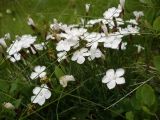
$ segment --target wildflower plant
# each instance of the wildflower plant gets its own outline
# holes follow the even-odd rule
[[[155,85],[153,82],[150,86],[148,83],[155,78],[159,78],[158,72],[160,69],[159,64],[160,58],[157,56],[153,58],[153,64],[150,63],[150,54],[147,54],[152,44],[143,43],[139,41],[143,39],[148,39],[143,33],[146,29],[143,24],[150,26],[143,18],[146,15],[140,10],[129,11],[131,15],[129,17],[125,14],[128,12],[126,8],[127,5],[125,0],[119,0],[119,4],[104,11],[99,18],[89,17],[90,13],[95,6],[90,3],[84,3],[84,11],[86,16],[81,16],[76,23],[70,24],[62,22],[58,19],[53,18],[53,21],[45,24],[41,29],[36,22],[30,15],[27,18],[26,24],[34,31],[30,34],[26,34],[13,36],[8,33],[3,36],[0,40],[0,51],[2,55],[2,60],[1,65],[7,65],[10,67],[2,70],[8,74],[2,77],[12,83],[2,91],[0,87],[1,93],[5,96],[0,96],[2,103],[2,109],[0,113],[0,119],[7,119],[6,115],[1,117],[1,113],[6,112],[2,110],[12,111],[11,116],[15,119],[39,119],[37,118],[48,119],[54,118],[59,119],[95,120],[114,119],[125,119],[129,120],[148,119],[158,119],[159,117],[157,113],[159,110],[157,100],[155,94],[159,90],[156,86],[156,91],[151,87]],[[158,18],[156,18],[154,25],[158,34],[159,32],[158,24],[160,23]],[[73,7],[75,2],[71,0]],[[45,113],[41,111],[41,110],[48,111]],[[144,0],[141,4],[146,4]],[[157,35],[155,39],[160,38]],[[159,53],[155,49],[155,53]]]

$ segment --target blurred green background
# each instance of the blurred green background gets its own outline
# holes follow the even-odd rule
[[[85,4],[88,3],[92,4],[91,9],[89,16],[95,18],[101,17],[104,11],[108,8],[112,6],[118,7],[117,6],[120,0],[0,0],[0,35],[2,36],[6,33],[10,33],[14,35],[19,35],[27,33],[31,33],[30,29],[27,25],[27,20],[28,16],[32,17],[36,24],[41,27],[43,25],[52,22],[54,17],[60,21],[67,23],[77,23],[80,19],[80,18],[85,16]],[[148,8],[148,5],[147,7],[140,3],[139,0],[126,0],[126,12],[130,13],[135,10],[143,10]],[[152,5],[149,6],[152,7]]]

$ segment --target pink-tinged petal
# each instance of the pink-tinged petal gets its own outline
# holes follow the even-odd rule
[[[108,71],[107,69],[106,75],[108,78],[113,79],[115,75],[115,73],[114,69],[109,69]]]
[[[104,76],[102,79],[102,83],[107,83],[111,80],[110,79],[109,80],[107,76]]]
[[[124,84],[125,82],[125,78],[123,77],[119,77],[121,78],[116,78],[116,83],[119,84]]]
[[[115,73],[117,77],[120,77],[124,75],[125,71],[124,69],[120,68],[116,70],[116,73]]]
[[[83,56],[80,56],[77,61],[77,63],[81,64],[84,63],[85,59]]]
[[[32,80],[38,78],[38,73],[34,72],[32,72],[30,76],[30,77]]]
[[[115,88],[116,84],[115,80],[113,80],[109,82],[108,81],[107,86],[110,90],[111,89]]]

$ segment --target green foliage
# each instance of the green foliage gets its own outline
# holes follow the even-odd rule
[[[128,112],[124,115],[126,116],[126,120],[134,120],[134,115],[132,111]]]
[[[60,77],[65,75],[64,71],[64,67],[57,66],[56,65],[55,69],[54,73],[55,71],[55,75],[57,78],[61,78]]]
[[[146,84],[144,85],[136,91],[136,98],[141,104],[142,105],[148,105],[146,106],[151,107],[155,102],[155,96],[154,91],[151,86],[150,86]]]
[[[160,72],[160,56],[155,56],[153,61],[154,65],[159,72]]]
[[[154,20],[153,24],[153,28],[157,31],[160,31],[160,16],[159,16]]]

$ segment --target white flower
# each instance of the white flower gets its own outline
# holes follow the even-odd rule
[[[125,0],[120,0],[120,4],[123,9],[124,9],[125,4]]]
[[[90,8],[90,4],[85,4],[86,13],[88,13]]]
[[[139,54],[142,50],[146,49],[140,45],[135,45],[136,48],[137,46],[137,51]]]
[[[118,8],[113,7],[108,9],[109,10],[105,11],[103,15],[106,20],[107,20],[111,19],[112,20],[114,16],[116,18],[120,16],[120,14],[122,11],[121,7],[120,6],[119,4]]]
[[[82,48],[79,50],[75,51],[71,59],[73,61],[78,61],[76,62],[80,64],[84,63],[85,60],[85,56],[89,56],[90,55],[87,48]]]
[[[41,51],[45,49],[46,49],[45,44],[43,41],[42,43],[38,44],[34,44],[34,46],[36,49],[37,50]]]
[[[17,37],[17,39],[8,47],[7,51],[9,55],[12,55],[19,52],[20,51],[22,51],[20,50],[24,48],[28,48],[36,41],[36,37],[29,35],[24,35],[21,37]]]
[[[108,88],[111,89],[113,89],[116,85],[117,84],[124,84],[125,82],[125,78],[123,76],[125,72],[125,70],[121,68],[119,68],[119,70],[118,68],[115,72],[114,69],[111,69],[107,70],[106,75],[103,77],[102,82],[102,83],[106,83]]]
[[[102,29],[106,36],[107,34],[108,36],[108,29],[105,24],[102,23],[101,26]]]
[[[136,18],[137,22],[139,18],[145,15],[144,14],[142,11],[134,11],[133,13]]]
[[[24,35],[19,38],[20,39],[19,42],[21,42],[22,46],[22,48],[28,48],[35,42],[37,37],[35,36],[28,35]]]
[[[52,34],[48,34],[46,37],[46,40],[53,39],[55,39],[55,36],[54,38]]]
[[[6,42],[5,41],[5,40],[10,39],[10,34],[8,33],[6,34],[5,34],[3,38],[0,38],[0,45],[1,45],[6,48],[7,46]]]
[[[94,58],[99,58],[103,55],[101,51],[99,50],[101,49],[90,49],[89,53],[90,51],[90,56],[88,58],[90,61],[96,59]]]
[[[60,30],[61,29],[61,25],[63,24],[59,24],[56,19],[53,19],[53,24],[50,25],[50,28],[53,30]]]
[[[137,21],[135,19],[131,19],[125,22],[135,25],[138,25]]]
[[[39,44],[34,44],[34,45],[30,47],[31,51],[27,50],[27,54],[28,53],[36,54],[38,52],[36,51],[41,51],[45,49],[46,49],[45,43],[43,42]],[[47,44],[47,43],[46,42],[46,44]]]
[[[92,19],[94,20],[90,20],[86,23],[89,25],[93,25],[99,23],[103,22],[101,23],[106,24],[107,24],[107,21],[104,19]]]
[[[67,58],[66,54],[67,56],[67,52],[63,51],[65,52],[59,52],[57,55],[58,59],[58,63],[59,62]]]
[[[47,85],[46,84],[42,84],[41,87],[35,87],[33,90],[33,94],[35,95],[31,97],[31,101],[32,103],[36,103],[40,105],[41,107],[45,102],[45,100],[50,98],[51,96],[51,92],[49,90]]]
[[[77,42],[79,41],[75,41],[70,39],[67,39],[63,40],[59,41],[59,42],[56,47],[56,50],[59,51],[69,51],[71,48],[73,46],[79,43]]]
[[[37,66],[34,68],[34,72],[31,73],[30,78],[33,79],[37,79],[39,77],[40,78],[44,78],[46,76],[46,72],[44,72],[46,68],[45,66]]]
[[[9,58],[11,62],[15,62],[21,60],[21,54],[20,53],[16,53],[11,56],[9,55],[6,57]]]
[[[114,34],[109,34],[111,35],[107,36],[105,41],[104,42],[104,47],[109,48],[115,49],[119,49],[119,44],[121,43],[123,35],[122,37],[122,35]]]
[[[79,41],[79,37],[83,35],[83,34],[87,32],[87,30],[83,28],[78,28],[80,29],[76,28],[72,28],[70,29],[66,29],[65,32],[67,33],[61,33],[60,36],[66,38],[67,39],[71,39],[72,37],[72,40],[74,36],[74,39],[78,39]]]
[[[4,37],[6,39],[11,39],[10,33],[6,33]]]
[[[119,27],[118,30],[119,28],[119,33],[123,35],[124,36],[131,35],[129,34],[135,35],[139,35],[139,30],[141,29],[137,26],[127,25],[127,28],[123,28],[123,29]]]
[[[62,86],[63,87],[67,87],[67,83],[70,81],[75,81],[75,79],[73,75],[65,75],[61,77],[60,76],[59,81]]]
[[[65,33],[63,33],[59,34],[61,38],[66,38],[63,40],[59,41],[56,47],[56,50],[59,51],[68,51],[72,48],[70,47],[77,48],[79,45],[79,40],[80,38],[87,30],[83,28],[78,28],[80,29],[76,28],[72,28],[68,29],[65,29]]]
[[[22,46],[21,42],[20,42],[17,40],[16,40],[8,47],[7,51],[9,55],[12,55],[19,52],[22,48]]]
[[[3,107],[7,108],[5,109],[10,109],[11,110],[15,109],[15,106],[9,102],[4,102],[3,105]]]
[[[99,42],[103,42],[102,36],[105,36],[105,34],[95,33],[97,32],[88,33],[88,32],[84,34],[81,38],[87,41],[88,43],[87,42],[86,47],[90,47],[94,49],[96,49],[98,45]]]
[[[132,25],[128,25],[127,28],[128,32],[133,35],[138,34],[139,34],[139,32],[140,28],[136,26],[134,28]]]
[[[35,24],[32,18],[30,17],[29,16],[27,23],[29,26],[35,26]]]
[[[0,38],[0,45],[4,46],[2,47],[7,47],[7,45],[4,38]]]
[[[126,50],[127,42],[122,42],[121,46],[121,50]]]
[[[80,23],[83,27],[85,24],[85,19],[81,18],[80,19],[81,22]]]

